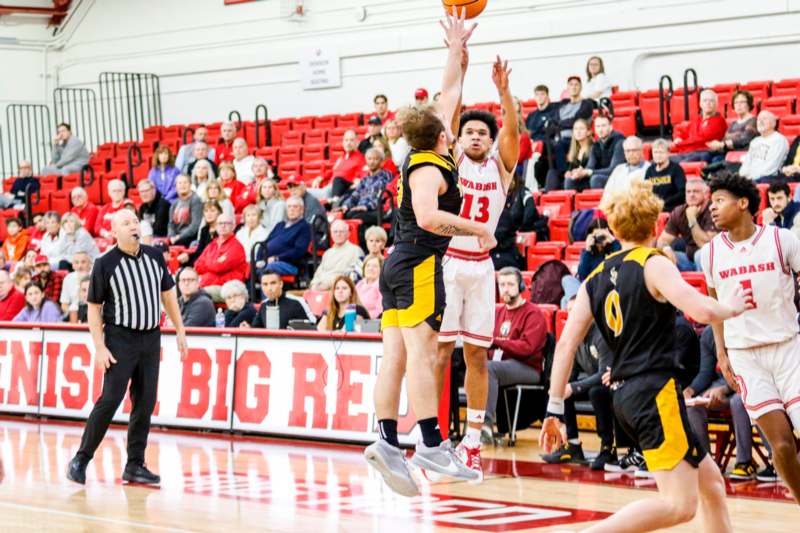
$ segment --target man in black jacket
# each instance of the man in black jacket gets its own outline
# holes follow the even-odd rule
[[[290,320],[307,320],[314,324],[316,319],[300,298],[283,294],[283,284],[280,274],[273,272],[265,272],[261,277],[261,289],[265,297],[252,324],[253,328],[286,329]],[[278,309],[276,325],[270,317],[270,310]]]
[[[149,223],[153,230],[153,237],[166,237],[168,233],[170,203],[165,200],[152,181],[146,179],[138,183],[137,189],[142,202],[138,214],[141,221]]]
[[[516,244],[516,232],[524,232],[537,231],[537,240],[548,240],[543,233],[539,236],[539,232],[545,232],[547,227],[547,219],[540,216],[530,191],[521,184],[516,187],[512,187],[501,215],[495,233],[495,237],[498,244],[490,253],[496,271],[508,266],[512,266],[521,270],[526,270],[526,260],[518,250]]]
[[[215,310],[213,302],[210,297],[204,290],[200,289],[199,276],[195,270],[190,267],[186,267],[179,272],[178,279],[178,284],[180,291],[179,305],[183,321],[185,326],[202,327],[215,327]]]
[[[610,118],[601,113],[594,121],[594,128],[598,138],[592,146],[590,155],[585,172],[587,176],[591,177],[590,186],[594,189],[603,189],[611,173],[617,165],[625,162],[623,144],[625,137],[620,133],[613,130]]]

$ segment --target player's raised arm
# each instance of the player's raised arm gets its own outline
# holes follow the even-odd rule
[[[469,63],[469,52],[466,46],[462,49],[461,64],[461,88],[458,100],[451,122],[451,132],[454,137],[458,136],[460,124],[460,118],[463,105],[463,87],[466,74]],[[458,150],[460,150],[459,143],[454,143]]]
[[[465,10],[459,15],[455,14],[457,9],[453,8],[453,13],[447,16],[446,21],[440,23],[445,31],[445,42],[448,48],[447,62],[444,73],[441,94],[435,105],[446,127],[450,127],[460,101],[463,80],[462,75],[462,51],[465,47],[477,24],[473,23],[468,29],[465,25]]]
[[[498,91],[503,112],[503,124],[498,136],[498,146],[500,158],[504,168],[503,183],[506,190],[510,187],[519,156],[519,131],[517,115],[514,101],[509,88],[509,76],[512,70],[508,68],[508,63],[497,56],[492,72],[492,79]]]
[[[727,301],[721,302],[701,294],[684,280],[675,266],[670,260],[663,256],[652,256],[645,265],[645,280],[652,293],[653,289],[673,305],[698,322],[712,324],[737,316],[753,306],[748,301],[752,291],[746,291],[740,287],[735,292]]]

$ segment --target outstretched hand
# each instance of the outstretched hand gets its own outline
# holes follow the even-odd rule
[[[493,63],[492,79],[499,93],[503,93],[509,89],[509,76],[512,70],[508,68],[508,61],[503,61],[498,54],[494,65]]]
[[[457,8],[453,5],[452,13],[446,17],[446,21],[440,21],[440,24],[445,31],[445,42],[448,48],[452,48],[465,49],[467,43],[478,23],[472,23],[468,29],[465,24],[466,9],[462,9],[460,14],[457,13]]]
[[[561,426],[562,426],[558,419],[551,417],[546,417],[543,422],[539,438],[539,444],[545,453],[549,453],[561,447],[566,441],[566,439]]]

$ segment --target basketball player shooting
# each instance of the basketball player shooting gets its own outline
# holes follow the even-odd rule
[[[753,221],[761,201],[757,186],[748,178],[726,173],[720,175],[711,182],[712,197],[710,211],[714,222],[722,231],[708,244],[708,253],[703,256],[703,269],[711,296],[724,298],[743,287],[752,291],[752,309],[742,315],[713,326],[718,362],[730,388],[739,391],[749,416],[763,431],[773,450],[774,465],[796,500],[800,503],[800,470],[792,427],[800,429],[800,344],[795,303],[795,272],[800,271],[800,243],[791,231],[773,226],[758,226]]]
[[[617,192],[600,206],[608,218],[609,225],[622,245],[622,250],[607,257],[581,286],[556,349],[551,376],[550,397],[539,443],[547,453],[563,444],[561,423],[564,411],[563,398],[578,344],[582,341],[594,320],[613,354],[611,373],[614,412],[624,430],[640,444],[648,466],[658,484],[659,496],[630,503],[610,517],[586,530],[593,533],[611,533],[652,531],[691,521],[699,509],[703,532],[732,532],[725,496],[725,486],[719,468],[692,431],[687,418],[683,395],[676,380],[678,369],[674,348],[676,307],[701,323],[714,323],[740,315],[749,307],[750,291],[739,286],[726,293],[723,304],[696,291],[681,276],[675,265],[658,251],[649,247],[663,202],[652,193],[652,183],[635,181],[629,191]]]
[[[495,312],[495,277],[493,261],[475,236],[455,236],[450,243],[443,266],[447,306],[445,310],[439,338],[437,382],[441,393],[445,373],[449,368],[456,339],[460,334],[464,342],[464,355],[466,366],[465,387],[467,395],[467,432],[457,450],[466,464],[482,476],[480,449],[488,391],[487,351],[493,340]],[[519,152],[519,136],[515,106],[509,87],[510,70],[507,63],[498,56],[492,68],[492,80],[498,92],[503,111],[503,127],[499,129],[494,114],[481,110],[471,110],[453,119],[458,137],[455,154],[458,163],[459,181],[464,196],[460,216],[465,219],[485,224],[490,232],[495,232],[506,201],[507,192],[512,185]],[[493,430],[489,427],[484,430],[490,438]],[[463,61],[462,83],[467,68]]]

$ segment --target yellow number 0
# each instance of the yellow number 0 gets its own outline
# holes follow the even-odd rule
[[[619,298],[619,294],[616,290],[612,290],[608,295],[605,301],[604,307],[605,311],[605,318],[608,326],[614,333],[615,337],[620,336],[623,328],[623,317]]]

